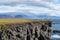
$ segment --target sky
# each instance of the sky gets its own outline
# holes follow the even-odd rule
[[[53,16],[60,16],[60,0],[0,0],[0,14],[12,12],[22,12],[20,13],[24,12],[25,13],[26,12],[38,15],[45,14],[47,14]]]

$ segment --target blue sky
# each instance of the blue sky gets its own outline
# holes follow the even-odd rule
[[[60,0],[0,0],[0,14],[3,13],[16,12],[27,12],[38,15],[45,14],[47,14],[53,16],[60,16]]]

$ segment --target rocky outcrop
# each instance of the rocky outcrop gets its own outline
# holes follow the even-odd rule
[[[60,33],[60,30],[53,30],[53,33]]]
[[[50,40],[51,32],[51,22],[49,21],[45,22],[31,22],[23,23],[19,23],[11,24],[13,23],[9,24],[6,24],[5,23],[5,27],[4,27],[4,25],[0,25],[0,31],[1,29],[0,34],[0,40]],[[2,28],[3,28],[3,29],[2,30]],[[7,28],[6,27],[5,29],[6,26]]]

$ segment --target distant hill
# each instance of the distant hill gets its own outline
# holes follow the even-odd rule
[[[9,13],[2,13],[4,14],[0,13],[0,18],[17,18],[21,19],[19,18],[26,19],[44,19],[49,20],[60,19],[60,17],[58,16],[53,16],[46,14],[39,15],[41,14],[38,15],[30,13],[24,13],[16,12],[13,12]]]
[[[15,18],[28,18],[28,16],[26,15],[16,15]]]
[[[0,13],[0,18],[14,18],[10,15],[6,15],[6,14],[1,15]]]
[[[10,13],[6,13],[0,14],[2,19],[2,16],[4,18],[3,16],[6,15],[5,18],[19,18],[28,19],[37,19],[37,18],[34,14],[28,13],[22,13],[16,12],[12,12]],[[9,16],[11,17],[8,17]]]

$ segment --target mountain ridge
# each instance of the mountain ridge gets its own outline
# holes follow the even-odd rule
[[[15,12],[10,12],[12,13],[5,13],[1,14],[0,12],[0,18],[16,18],[29,19],[60,19],[60,17],[58,16],[53,16],[44,14],[40,15],[41,14],[37,15],[30,13],[21,13],[17,12],[19,13]]]

